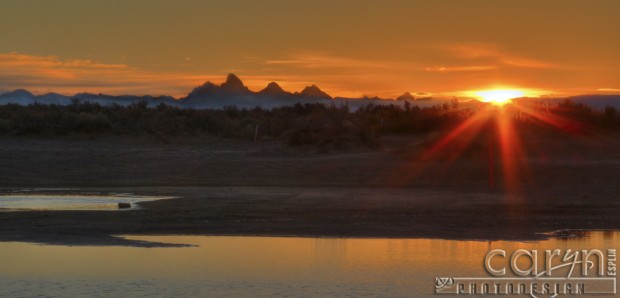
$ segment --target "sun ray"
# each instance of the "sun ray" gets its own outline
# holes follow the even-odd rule
[[[422,159],[430,159],[434,157],[457,138],[463,137],[467,131],[474,132],[478,132],[482,125],[488,118],[488,114],[484,113],[476,113],[468,119],[459,125],[438,141],[426,152],[422,155]]]
[[[520,194],[521,184],[521,177],[520,160],[523,155],[522,148],[512,115],[509,115],[507,111],[501,110],[497,112],[496,118],[497,132],[496,130],[497,142],[501,164],[502,175],[504,186],[504,191],[508,194],[510,199],[518,198]]]
[[[583,129],[582,124],[574,120],[570,119],[551,113],[548,108],[546,109],[534,109],[530,104],[517,102],[513,105],[517,110],[534,119],[561,130],[568,132],[575,133],[580,133]]]

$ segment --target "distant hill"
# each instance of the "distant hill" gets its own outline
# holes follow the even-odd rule
[[[444,103],[446,100],[427,98],[421,98],[417,99],[409,92],[395,100],[390,98],[368,97],[357,98],[333,97],[315,85],[311,85],[298,92],[288,92],[275,82],[270,82],[266,87],[259,91],[253,91],[248,88],[239,77],[231,73],[226,77],[226,81],[219,85],[212,82],[207,82],[195,88],[184,97],[176,98],[169,96],[157,96],[115,95],[84,93],[80,93],[70,96],[54,93],[50,93],[42,95],[35,95],[24,89],[19,89],[9,92],[0,95],[0,105],[7,104],[14,104],[27,105],[36,103],[47,104],[67,105],[76,100],[83,102],[97,103],[103,105],[110,105],[114,104],[125,106],[146,101],[149,107],[163,103],[183,108],[210,109],[221,109],[228,106],[236,106],[240,108],[249,108],[260,107],[269,109],[282,106],[290,106],[298,103],[305,104],[312,104],[316,103],[340,106],[346,105],[353,109],[369,104],[380,105],[387,105],[392,104],[402,106],[406,102],[416,105],[427,106]]]
[[[446,103],[448,99],[440,99],[431,97],[427,94],[423,94],[406,92],[394,99],[374,97],[351,98],[339,97],[334,98],[315,85],[306,86],[301,92],[288,92],[275,82],[270,82],[266,87],[259,91],[253,91],[248,88],[239,77],[231,73],[227,77],[224,83],[218,85],[209,81],[195,88],[184,97],[176,98],[169,96],[156,96],[115,95],[80,93],[70,96],[54,93],[35,95],[25,89],[20,89],[0,94],[0,105],[11,104],[29,105],[35,103],[65,105],[71,104],[72,100],[109,105],[116,104],[124,106],[146,101],[149,106],[155,106],[162,103],[183,108],[209,109],[219,109],[229,106],[236,106],[240,108],[249,108],[260,107],[268,109],[281,106],[288,106],[296,104],[317,103],[340,106],[346,105],[353,109],[369,104],[380,105],[387,105],[392,104],[402,106],[407,102],[413,105],[422,106],[429,106]],[[620,95],[582,95],[563,98],[537,98],[531,100],[558,102],[567,99],[599,109],[609,105],[620,109]]]
[[[161,103],[175,105],[179,104],[177,100],[170,96],[157,96],[159,97],[147,96],[124,95],[118,96],[101,94],[79,93],[72,96],[68,96],[56,93],[49,93],[36,96],[26,90],[18,89],[7,93],[0,94],[0,105],[12,104],[27,105],[38,103],[43,104],[70,105],[74,99],[84,103],[97,103],[103,105],[109,105],[116,104],[125,106],[145,101],[147,102],[149,106],[155,106]]]
[[[528,101],[530,100],[542,103],[558,104],[566,100],[570,100],[571,102],[583,104],[591,107],[595,109],[603,109],[608,106],[620,109],[620,95],[612,95],[595,94],[591,95],[583,95],[564,97],[552,97],[530,98],[525,97],[518,100],[524,100]]]
[[[332,104],[331,96],[324,92],[314,85],[306,87],[301,93],[293,93],[283,90],[277,83],[273,82],[269,83],[265,88],[257,92],[252,91],[235,75],[231,73],[227,77],[226,81],[219,86],[211,82],[207,82],[191,91],[187,96],[179,100],[179,104],[184,107],[197,108],[222,108],[228,106],[233,106],[251,108],[258,106],[265,108],[271,108],[279,106],[292,105],[296,103],[317,103]]]
[[[415,97],[409,92],[405,92],[405,93],[396,98],[396,100],[401,101],[414,101],[415,99]]]
[[[231,73],[227,77],[224,83],[218,85],[209,81],[195,88],[184,97],[180,98],[175,98],[168,96],[152,97],[154,96],[115,95],[80,93],[70,96],[54,93],[50,93],[42,95],[35,95],[26,90],[20,89],[5,93],[0,95],[0,104],[14,104],[27,105],[36,103],[66,105],[71,104],[72,100],[109,105],[116,104],[124,106],[146,101],[150,107],[163,103],[183,108],[209,109],[219,109],[229,106],[236,106],[242,108],[252,108],[256,107],[271,108],[282,106],[290,106],[297,103],[306,104],[316,103],[339,106],[346,105],[353,109],[368,104],[383,105],[390,104],[403,105],[405,101],[396,101],[392,99],[372,98],[334,98],[315,85],[308,86],[299,92],[288,92],[275,82],[270,82],[266,87],[259,91],[253,91],[248,88],[239,77]]]
[[[566,98],[574,102],[585,104],[594,108],[604,108],[608,106],[614,107],[620,109],[620,95],[582,95],[576,96]]]
[[[321,98],[332,99],[332,97],[326,93],[321,90],[320,88],[315,85],[305,87],[300,93],[295,93],[295,96],[296,95],[303,98]]]
[[[293,95],[293,94],[284,90],[275,82],[270,82],[265,88],[258,92],[259,95],[266,96],[270,96],[289,97]]]

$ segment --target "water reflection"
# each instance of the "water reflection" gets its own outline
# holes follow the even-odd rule
[[[137,207],[136,203],[145,201],[149,201],[169,198],[171,197],[149,196],[140,196],[129,194],[63,194],[41,193],[12,193],[8,194],[0,194],[0,211],[25,211],[48,210],[119,210],[119,203],[129,203],[131,207],[124,209],[133,209]]]
[[[142,296],[165,297],[173,296],[218,297],[300,296],[323,297],[328,296],[351,297],[367,296],[396,297],[429,297],[433,291],[434,278],[440,276],[487,276],[483,266],[484,255],[491,249],[499,248],[509,251],[520,249],[605,249],[618,247],[618,232],[591,232],[586,238],[557,239],[535,242],[518,242],[458,241],[423,239],[358,239],[190,236],[132,236],[128,238],[139,240],[191,244],[199,246],[186,248],[83,247],[45,246],[22,243],[0,243],[0,296],[25,296],[41,294],[60,297],[77,296],[102,296],[109,297]]]

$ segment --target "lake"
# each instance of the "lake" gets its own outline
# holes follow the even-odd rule
[[[194,236],[126,236],[131,239],[195,245],[192,247],[152,248],[102,246],[55,246],[10,242],[0,243],[0,297],[29,297],[41,295],[48,297],[360,297],[456,297],[454,296],[433,296],[435,277],[472,276],[488,277],[483,264],[485,255],[492,249],[511,251],[519,249],[600,249],[617,248],[620,241],[620,232],[593,231],[580,238],[560,238],[531,242],[481,241],[461,241],[430,239],[352,239],[328,238],[260,237]]]

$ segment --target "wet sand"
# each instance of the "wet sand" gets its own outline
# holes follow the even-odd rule
[[[524,138],[522,143],[525,154],[513,160],[514,176],[507,181],[499,155],[493,162],[493,184],[489,182],[489,158],[486,150],[469,151],[448,164],[446,156],[420,159],[428,149],[429,137],[385,137],[378,148],[349,148],[326,152],[312,148],[290,148],[277,141],[255,142],[216,138],[180,138],[165,141],[139,138],[100,137],[86,140],[82,138],[28,138],[4,137],[0,139],[0,179],[3,193],[36,188],[74,188],[55,192],[126,192],[142,195],[176,196],[180,198],[142,203],[139,210],[121,211],[66,211],[0,212],[0,241],[23,241],[75,245],[153,245],[125,240],[113,235],[146,234],[237,235],[336,237],[371,237],[515,240],[546,238],[541,233],[561,229],[620,229],[620,144],[618,135],[576,137]]]

